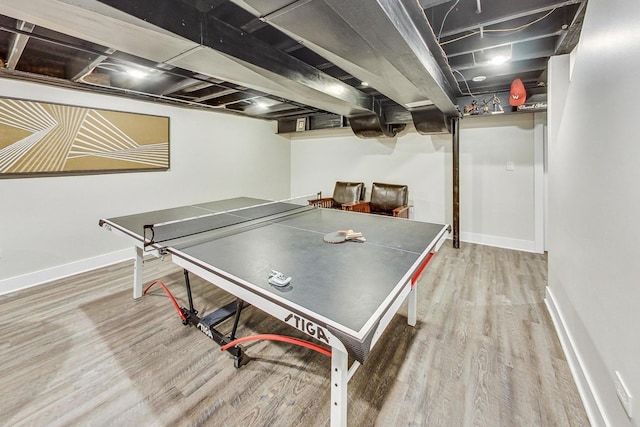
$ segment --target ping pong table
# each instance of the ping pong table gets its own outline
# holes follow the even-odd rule
[[[184,269],[190,308],[182,307],[183,323],[195,326],[233,355],[236,367],[242,364],[242,351],[239,343],[253,339],[286,340],[272,335],[236,338],[235,333],[243,305],[249,304],[301,331],[314,339],[310,342],[293,339],[287,342],[303,345],[331,356],[331,426],[347,425],[347,383],[355,371],[364,361],[404,301],[408,301],[408,324],[416,325],[416,282],[429,261],[447,237],[450,227],[445,225],[309,206],[293,199],[279,202],[241,197],[101,220],[101,227],[130,239],[135,246],[134,298],[142,297],[142,272],[144,255],[167,256],[171,261]],[[231,304],[200,318],[193,306],[188,276],[189,271],[238,298],[235,308]],[[349,228],[363,234],[365,242],[325,243],[325,234]],[[233,330],[230,335],[219,332],[214,326],[235,315]],[[268,283],[273,270],[292,279],[284,286]],[[349,355],[355,361],[348,367]]]

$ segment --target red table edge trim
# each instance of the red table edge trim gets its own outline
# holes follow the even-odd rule
[[[419,280],[426,267],[431,260],[435,254],[434,252],[430,252],[422,263],[414,274],[411,279],[411,287],[413,288],[418,280]]]

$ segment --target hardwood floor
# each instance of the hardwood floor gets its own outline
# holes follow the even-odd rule
[[[253,359],[248,365],[236,370],[230,357],[194,328],[184,326],[160,287],[138,301],[131,298],[132,262],[126,262],[0,297],[0,426],[324,426],[329,424],[329,357],[284,343],[254,342],[242,346]],[[349,424],[355,426],[588,426],[588,420],[543,300],[547,269],[545,256],[463,243],[459,251],[446,244],[433,260],[418,284],[418,325],[414,328],[407,326],[404,308],[396,317],[376,347],[349,383]],[[171,263],[153,259],[145,263],[145,280],[162,279],[182,304],[186,305],[182,272]],[[251,307],[244,312],[238,335],[271,332],[301,336],[297,331]],[[195,306],[204,314],[233,298],[192,275]]]

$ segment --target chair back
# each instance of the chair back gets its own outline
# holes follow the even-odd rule
[[[408,205],[408,186],[404,185],[381,183],[374,183],[372,185],[370,205],[371,212],[382,212],[391,214],[394,209],[399,207]]]
[[[364,183],[360,182],[344,182],[338,181],[335,185],[333,195],[333,199],[335,204],[340,205],[347,203],[353,203],[363,199],[364,198],[365,188]]]

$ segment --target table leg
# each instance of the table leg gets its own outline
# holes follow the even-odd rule
[[[135,246],[134,270],[133,285],[133,299],[142,298],[143,286],[143,271],[144,257],[143,248]]]
[[[348,357],[346,353],[333,347],[332,352],[331,377],[331,427],[347,426],[347,395],[348,373]]]
[[[417,286],[414,286],[407,297],[408,311],[408,324],[415,327],[417,319]]]

